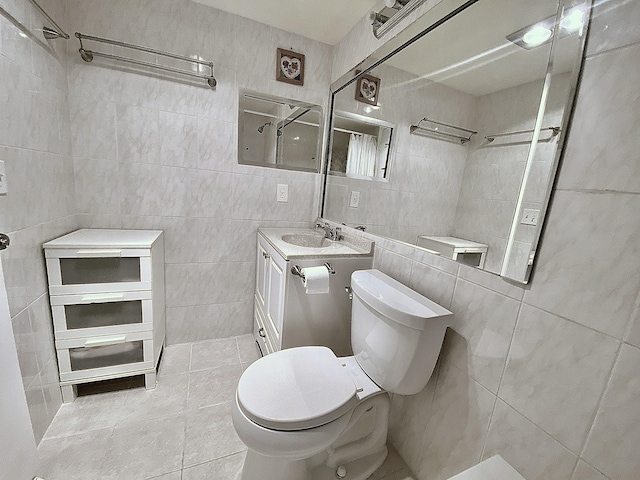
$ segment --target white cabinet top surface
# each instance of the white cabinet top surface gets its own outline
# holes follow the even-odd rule
[[[486,248],[488,245],[468,240],[454,237],[446,236],[420,236],[417,238],[422,238],[446,245],[447,246],[455,248]]]
[[[121,230],[99,229],[81,229],[45,243],[44,248],[150,248],[156,239],[162,235],[162,230]]]

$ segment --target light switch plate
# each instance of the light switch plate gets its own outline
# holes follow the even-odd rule
[[[0,161],[0,195],[7,195],[8,191],[7,187],[7,183],[5,169],[5,163],[4,161]]]
[[[288,202],[288,185],[286,184],[278,184],[277,187],[277,199],[276,197],[277,202],[281,202],[286,203]]]
[[[540,214],[540,210],[536,209],[525,209],[520,223],[526,225],[537,226],[538,220]]]
[[[359,191],[351,191],[349,205],[349,207],[354,208],[358,208],[359,205],[360,193]]]

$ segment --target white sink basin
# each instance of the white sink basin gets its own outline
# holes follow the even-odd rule
[[[283,241],[292,245],[310,248],[322,248],[331,246],[333,242],[320,233],[311,232],[307,233],[302,233],[286,234],[281,237]]]

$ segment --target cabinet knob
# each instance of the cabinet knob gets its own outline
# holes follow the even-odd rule
[[[262,253],[262,254],[265,259],[269,259],[271,255],[265,252]]]
[[[263,338],[267,338],[266,337],[265,329],[264,328],[260,328],[258,331],[259,336]]]

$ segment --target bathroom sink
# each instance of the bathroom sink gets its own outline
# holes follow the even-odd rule
[[[323,234],[312,232],[307,233],[302,233],[286,234],[281,237],[283,241],[292,245],[310,248],[321,248],[331,246],[334,242],[324,237]]]

